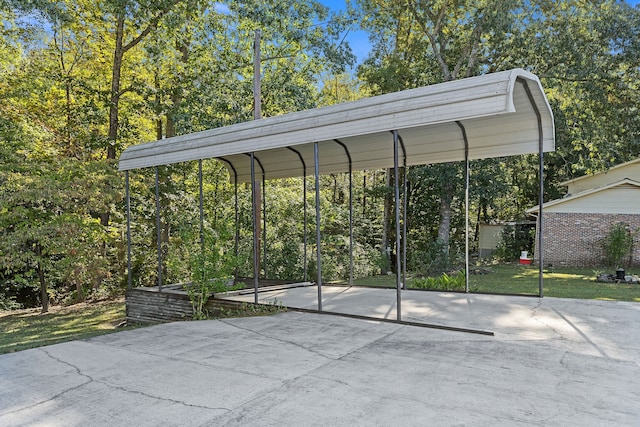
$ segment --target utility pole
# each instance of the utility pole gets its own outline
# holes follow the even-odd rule
[[[253,87],[254,103],[254,120],[261,119],[261,63],[260,52],[261,32],[259,29],[255,31],[255,36],[253,48],[254,64],[254,83]]]
[[[256,288],[258,284],[260,272],[260,245],[261,223],[261,211],[260,207],[262,202],[261,180],[254,177],[254,181],[252,185],[255,190],[253,192],[253,214],[255,219],[254,226],[254,280]],[[253,46],[254,68],[254,80],[253,84],[254,106],[254,120],[261,119],[261,65],[260,50],[261,32],[259,28],[255,33],[255,37]]]

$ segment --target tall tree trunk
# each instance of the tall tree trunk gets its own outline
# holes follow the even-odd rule
[[[42,255],[42,248],[40,244],[36,244],[35,251],[38,260],[36,264],[36,271],[39,281],[41,293],[41,297],[42,307],[41,313],[47,313],[49,309],[49,302],[44,270],[41,259]]]
[[[120,90],[122,64],[125,51],[123,44],[124,34],[124,21],[125,19],[123,14],[119,14],[116,18],[115,45],[112,70],[112,74],[109,109],[109,123],[108,136],[107,159],[116,159],[116,145],[119,123],[119,112]]]
[[[158,119],[156,124],[157,140],[173,137],[177,135],[175,116],[179,110],[182,100],[182,90],[183,76],[178,75],[171,92],[171,105],[166,115],[166,122],[163,136],[162,122],[162,118]],[[175,192],[171,175],[174,169],[171,165],[160,168],[159,173],[160,180],[159,184],[161,188],[164,188],[160,195],[160,205],[166,213],[171,212],[171,199],[163,195]],[[169,248],[169,243],[171,232],[171,220],[167,214],[161,216],[161,225],[162,269],[163,277],[167,277],[168,273],[167,261]],[[181,53],[181,61],[186,65],[188,58],[188,46],[184,43],[176,43],[176,47]],[[156,75],[156,86],[157,92],[160,92],[160,85],[157,73]],[[161,100],[157,97],[157,105],[159,110],[161,110]]]
[[[76,281],[76,289],[77,297],[76,301],[79,302],[85,301],[84,300],[84,296],[83,292],[82,285],[79,281]]]
[[[121,71],[123,58],[125,51],[123,47],[124,29],[124,14],[119,14],[116,18],[115,44],[114,55],[112,70],[112,76],[109,107],[109,123],[108,136],[107,159],[112,160],[116,158],[116,147],[119,123],[118,113],[119,114],[120,89]],[[108,226],[110,221],[110,212],[106,211],[100,215],[100,221],[102,226]]]
[[[177,1],[171,2],[165,9],[159,10],[149,23],[136,37],[132,39],[126,44],[124,44],[125,21],[125,14],[124,10],[120,11],[116,13],[115,44],[112,69],[112,75],[109,105],[109,121],[107,155],[107,159],[112,160],[116,159],[116,152],[119,123],[119,104],[121,96],[121,75],[124,56],[129,50],[136,46],[152,31],[156,29],[159,22],[171,9]],[[101,225],[108,226],[110,218],[109,212],[101,213]]]
[[[440,218],[438,232],[438,240],[442,245],[442,252],[443,260],[448,266],[449,260],[450,228],[451,223],[453,194],[454,192],[454,186],[452,181],[446,181],[443,186],[441,196],[441,201],[439,209],[439,216]]]
[[[177,78],[171,91],[171,106],[167,115],[166,134],[166,138],[176,136],[176,117],[181,105],[183,97],[183,85],[185,78],[183,74],[180,72],[176,75]],[[176,50],[181,53],[180,60],[186,69],[189,58],[189,38],[186,40],[180,40],[176,41],[175,46]]]

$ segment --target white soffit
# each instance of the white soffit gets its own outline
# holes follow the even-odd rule
[[[346,146],[351,157],[353,170],[385,168],[393,167],[393,129],[398,131],[405,149],[407,166],[464,160],[464,138],[459,122],[466,131],[469,149],[469,159],[475,159],[537,153],[541,141],[544,152],[553,151],[555,146],[553,115],[538,78],[527,71],[516,69],[377,96],[356,101],[247,122],[133,146],[123,151],[119,163],[119,170],[130,170],[202,159],[216,158],[225,162],[233,181],[250,182],[250,153],[254,152],[256,160],[255,174],[266,179],[303,176],[303,159],[307,176],[314,173],[314,143],[318,142],[320,173],[348,172],[349,164],[345,149],[338,141]],[[405,158],[401,148],[400,165]]]

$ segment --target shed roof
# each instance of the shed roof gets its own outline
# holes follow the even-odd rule
[[[392,167],[394,163],[391,131],[397,130],[402,139],[407,165],[416,165],[465,160],[464,128],[467,134],[469,159],[537,153],[541,141],[545,152],[555,150],[553,116],[539,80],[534,74],[520,69],[506,71],[377,96],[356,101],[247,122],[128,147],[120,157],[119,170],[129,170],[203,159],[216,158],[225,162],[233,181],[250,182],[250,153],[254,152],[259,165],[256,170],[268,179],[300,176],[311,171],[314,164],[314,143],[318,142],[320,173],[347,172],[350,155],[353,170],[360,170]]]

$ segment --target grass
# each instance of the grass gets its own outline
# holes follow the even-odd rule
[[[0,354],[9,353],[26,349],[68,341],[93,337],[125,329],[117,327],[125,320],[125,310],[124,299],[114,301],[89,304],[84,303],[66,307],[52,306],[49,313],[40,314],[40,309],[30,309],[4,312],[0,312]]]
[[[0,312],[0,354],[10,353],[27,349],[87,338],[134,328],[140,325],[134,326],[119,327],[125,320],[125,305],[124,298],[116,301],[93,303],[83,303],[65,307],[53,305],[48,313],[40,314],[40,308]],[[214,318],[259,316],[268,315],[286,311],[281,304],[274,303],[270,305],[263,305],[243,304],[240,308],[233,310],[223,310]]]
[[[640,302],[640,285],[634,284],[601,283],[595,281],[596,274],[594,269],[578,268],[553,268],[544,271],[543,292],[545,297],[551,297],[627,301]],[[470,288],[472,292],[506,294],[538,295],[538,268],[534,266],[528,266],[516,264],[499,264],[486,267],[491,273],[480,275],[470,275],[469,280]],[[362,278],[354,280],[354,285],[361,285],[383,287],[395,287],[395,275]],[[409,275],[406,284],[411,288],[414,279]]]

